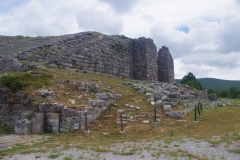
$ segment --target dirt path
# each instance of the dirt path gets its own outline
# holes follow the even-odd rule
[[[223,143],[216,144],[214,145],[205,141],[200,140],[180,139],[182,140],[173,141],[169,142],[160,140],[152,142],[126,142],[112,145],[107,148],[100,148],[95,151],[91,150],[84,150],[73,148],[69,150],[52,151],[45,153],[34,153],[22,155],[16,155],[9,157],[4,157],[4,160],[31,160],[36,159],[40,160],[53,159],[64,160],[90,159],[109,160],[136,160],[140,159],[145,160],[152,160],[156,159],[165,160],[177,160],[199,159],[227,160],[240,160],[240,154],[236,154],[239,152],[239,148],[237,146],[238,142],[230,145]]]
[[[13,146],[17,145],[15,144],[19,144],[26,143],[24,144],[38,142],[45,139],[46,137],[47,139],[47,136],[37,135],[16,135],[12,134],[10,135],[0,135],[0,151],[4,150],[9,149]]]

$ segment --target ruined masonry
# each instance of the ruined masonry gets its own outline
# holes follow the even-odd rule
[[[18,36],[14,37],[6,36],[0,36],[0,74],[11,71],[25,71],[42,67],[72,69],[80,71],[84,71],[108,74],[119,77],[150,81],[158,81],[172,83],[174,82],[174,70],[173,59],[167,47],[163,46],[157,54],[157,49],[152,39],[143,37],[137,39],[133,39],[123,36],[116,35],[110,36],[95,32],[84,32],[75,34],[52,37],[26,37]],[[15,127],[15,133],[20,134],[51,132],[67,132],[85,128],[84,127],[86,115],[87,119],[87,123],[93,122],[110,104],[122,96],[110,94],[104,95],[96,95],[98,100],[89,100],[89,104],[90,108],[86,108],[82,110],[73,109],[58,103],[47,103],[33,104],[34,97],[29,97],[24,90],[16,93],[11,93],[8,88],[0,88],[0,120],[1,124],[7,124],[8,126]],[[82,89],[84,84],[79,83],[78,89]],[[95,86],[94,90],[98,93],[99,87]],[[54,98],[54,94],[51,98],[50,99]]]
[[[52,68],[67,68],[110,74],[119,77],[130,78],[140,80],[150,80],[173,83],[174,81],[174,66],[172,57],[167,47],[163,46],[157,53],[157,49],[152,39],[143,37],[137,39],[133,39],[123,36],[116,35],[112,36],[105,35],[97,32],[82,32],[77,34],[54,37],[16,37],[0,36],[0,73],[19,70],[28,70],[33,69],[41,65],[45,65]]]
[[[166,82],[166,83],[168,82],[173,83],[174,81],[174,68],[173,59],[167,47],[163,46],[160,50],[159,48],[158,55],[158,60],[157,58],[158,64],[158,80],[162,82]]]

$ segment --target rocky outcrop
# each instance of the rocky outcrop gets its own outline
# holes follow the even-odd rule
[[[18,71],[22,69],[22,64],[19,63],[17,59],[9,56],[0,56],[0,73],[2,73],[12,71]]]

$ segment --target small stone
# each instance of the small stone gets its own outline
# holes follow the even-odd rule
[[[72,105],[76,104],[75,99],[69,99],[69,100]]]
[[[134,108],[134,105],[130,105],[130,108]]]
[[[107,133],[101,133],[105,136],[107,136],[109,134]]]
[[[141,122],[145,123],[143,124],[146,124],[150,122],[151,121],[145,120]]]
[[[136,105],[135,109],[140,110],[140,107],[137,107]]]
[[[163,108],[164,112],[170,112],[171,110],[171,106],[169,105],[164,105]]]

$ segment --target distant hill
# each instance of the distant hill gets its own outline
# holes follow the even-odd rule
[[[204,88],[209,88],[210,90],[210,88],[214,90],[220,90],[218,91],[224,90],[228,91],[230,87],[238,87],[236,88],[240,89],[240,81],[234,80],[225,80],[213,78],[200,78],[196,80],[199,81]],[[175,79],[176,84],[177,83],[180,83],[181,79]]]

